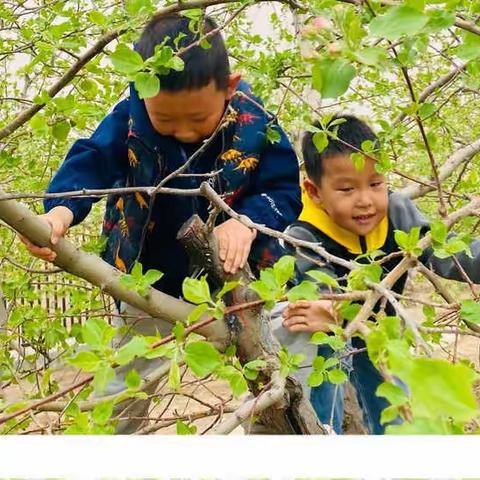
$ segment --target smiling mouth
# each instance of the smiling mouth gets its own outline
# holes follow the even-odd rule
[[[367,224],[377,215],[373,213],[372,214],[364,215],[359,215],[352,217],[355,221],[361,224]]]

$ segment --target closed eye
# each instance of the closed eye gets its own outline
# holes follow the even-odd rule
[[[351,187],[346,187],[342,188],[338,188],[337,190],[345,193],[348,193],[353,191],[353,188]]]
[[[383,185],[384,182],[382,181],[378,181],[376,182],[372,182],[370,185],[370,186],[376,188],[374,187],[378,187],[382,185]]]

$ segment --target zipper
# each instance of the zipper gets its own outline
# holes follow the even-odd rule
[[[360,245],[362,253],[363,254],[367,253],[367,245],[365,236],[359,236]]]

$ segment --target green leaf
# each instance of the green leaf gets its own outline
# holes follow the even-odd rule
[[[108,365],[103,364],[97,371],[93,380],[93,384],[94,388],[97,393],[102,393],[105,391],[106,387],[109,383],[115,379],[115,372],[113,368]]]
[[[200,279],[195,279],[187,277],[183,282],[182,287],[183,296],[186,300],[195,304],[207,303],[211,303],[211,298],[209,286],[206,279],[206,276],[204,276]]]
[[[310,281],[304,280],[298,285],[289,290],[287,297],[289,302],[295,302],[302,299],[311,300],[317,300],[318,296],[317,285]]]
[[[222,364],[221,355],[209,342],[203,341],[199,341],[197,342],[192,342],[186,345],[184,358],[187,365],[197,377],[202,378],[212,373],[216,368]]]
[[[66,121],[62,121],[57,123],[52,126],[52,134],[55,139],[60,142],[62,142],[66,140],[70,131],[70,124]]]
[[[473,383],[477,376],[474,371],[462,364],[451,364],[446,360],[427,358],[415,358],[412,362],[411,368],[403,371],[392,371],[407,383],[410,391],[412,409],[415,415],[426,418],[451,417],[459,421],[469,421],[479,414],[476,400],[473,390]]]
[[[128,388],[129,389],[134,390],[138,389],[141,383],[141,378],[137,371],[134,369],[128,371],[125,377],[125,383]]]
[[[282,286],[286,284],[288,280],[292,278],[294,274],[295,262],[295,257],[286,255],[280,258],[273,266],[273,272],[276,283],[278,286]]]
[[[472,300],[466,300],[461,303],[460,315],[461,319],[469,322],[475,324],[480,324],[480,304]]]
[[[271,289],[265,282],[261,280],[257,280],[249,284],[249,288],[255,291],[259,296],[263,300],[267,301],[276,299],[276,291]]]
[[[235,374],[231,375],[228,379],[231,390],[232,388],[232,393],[235,398],[239,397],[248,390],[248,385],[246,381],[241,372],[237,370]]]
[[[254,380],[258,377],[258,372],[267,366],[267,363],[263,360],[258,359],[249,362],[243,366],[243,373],[245,377],[249,380]]]
[[[464,43],[455,49],[454,51],[462,60],[467,61],[471,61],[476,59],[480,57],[480,37],[474,33],[468,32],[464,32]]]
[[[47,131],[48,127],[45,117],[41,114],[37,113],[30,119],[29,124],[32,128],[34,130],[38,132]]]
[[[345,382],[349,379],[346,373],[340,369],[332,369],[327,372],[328,379],[330,383],[335,384],[340,384]]]
[[[209,307],[207,303],[202,303],[204,304],[197,305],[189,314],[187,318],[187,323],[190,324],[195,322],[200,319],[203,314],[207,311]]]
[[[179,390],[181,385],[180,370],[178,363],[174,360],[172,360],[170,367],[170,369],[168,379],[168,384],[169,388],[175,391]]]
[[[108,344],[115,335],[116,329],[107,324],[105,320],[97,318],[90,318],[82,328],[82,335],[84,342],[90,346],[95,349],[100,349]]]
[[[330,275],[326,273],[319,270],[311,270],[306,272],[306,274],[316,280],[318,283],[327,285],[328,286],[334,288],[340,288],[339,284],[338,284],[337,280]]]
[[[312,71],[312,82],[313,88],[319,92],[323,98],[335,98],[341,96],[347,91],[351,81],[355,76],[356,72],[354,67],[344,59],[331,59],[327,58],[320,61],[315,64]]]
[[[125,0],[125,3],[124,3],[126,11],[131,15],[136,15],[140,13],[147,12],[151,11],[153,8],[151,0]]]
[[[399,406],[404,404],[408,400],[404,392],[401,387],[392,383],[388,382],[383,382],[385,383],[380,384],[376,391],[377,396],[385,397],[391,405],[395,406]]]
[[[330,346],[335,351],[341,350],[345,347],[345,343],[342,339],[335,335],[328,335],[324,332],[315,332],[311,337],[309,343],[317,345],[321,345],[325,344]]]
[[[369,66],[377,66],[381,63],[385,61],[387,57],[385,50],[379,47],[367,47],[354,52],[353,53],[355,59],[359,62]]]
[[[158,281],[163,277],[163,273],[161,271],[154,269],[149,269],[145,274],[143,278],[146,283],[150,285],[152,285]]]
[[[140,99],[148,98],[156,96],[160,90],[160,81],[158,77],[155,73],[140,72],[135,75],[134,81],[135,85],[135,89],[137,90]]]
[[[325,364],[326,364],[325,358],[322,356],[318,356],[313,359],[312,366],[314,370],[321,371],[325,370],[326,368]]]
[[[143,276],[143,267],[141,263],[137,261],[135,261],[130,273],[132,277],[136,280],[141,280]]]
[[[312,371],[309,375],[307,379],[307,382],[308,386],[312,387],[316,387],[320,385],[324,382],[324,376],[323,371]]]
[[[198,428],[194,425],[189,426],[189,425],[180,420],[176,420],[176,431],[177,435],[191,435],[196,433],[197,429]]]
[[[387,423],[389,423],[396,419],[399,415],[398,408],[397,406],[388,406],[381,412],[380,423],[383,425]]]
[[[316,148],[318,153],[321,153],[328,147],[329,141],[327,133],[323,131],[318,131],[320,132],[315,132],[312,137],[312,140]]]
[[[279,143],[281,139],[281,134],[273,127],[268,126],[266,132],[266,138],[267,142],[272,144]]]
[[[236,288],[241,283],[238,281],[229,281],[225,282],[222,288],[215,296],[217,300],[221,298],[227,293]]]
[[[369,27],[372,34],[377,37],[383,37],[389,40],[396,40],[405,35],[410,36],[419,33],[429,20],[428,16],[413,8],[406,6],[397,6],[391,8],[384,14],[373,19],[370,23]]]
[[[328,369],[334,366],[339,364],[339,360],[338,359],[334,357],[327,358],[324,364],[324,369]]]
[[[101,360],[94,352],[86,351],[81,351],[73,358],[68,362],[76,367],[88,372],[95,372]]]
[[[88,19],[93,23],[97,25],[101,26],[105,25],[107,20],[104,14],[101,12],[97,10],[93,10],[88,13]]]
[[[149,346],[145,338],[140,336],[135,336],[126,344],[121,347],[118,352],[115,358],[116,363],[120,365],[125,365],[129,363],[136,357],[141,357],[150,350]]]
[[[116,71],[122,74],[133,74],[137,72],[143,68],[143,60],[140,54],[132,49],[128,46],[120,42],[117,46],[115,51],[110,55],[110,59]]]
[[[438,221],[436,222],[432,222],[430,226],[430,231],[432,240],[440,244],[444,244],[447,240],[448,230],[446,226],[443,222]]]
[[[113,411],[114,402],[112,400],[107,402],[103,402],[95,406],[92,412],[92,418],[95,423],[99,425],[105,425],[108,421],[112,415]]]

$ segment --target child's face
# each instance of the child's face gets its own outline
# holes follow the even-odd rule
[[[232,74],[229,78],[227,89],[219,90],[213,80],[206,86],[198,89],[190,90],[183,90],[176,92],[162,91],[154,97],[145,99],[145,105],[150,121],[157,132],[163,135],[171,136],[183,143],[197,143],[207,138],[213,133],[222,117],[225,107],[225,102],[229,100],[235,92],[240,78],[239,74]]]
[[[318,185],[309,180],[305,180],[305,187],[309,195],[316,204],[323,207],[337,225],[355,234],[363,236],[373,231],[387,213],[388,203],[388,194],[386,180],[384,176],[376,172],[374,160],[365,157],[365,164],[363,170],[357,170],[348,155],[339,155],[324,159],[323,174]]]

